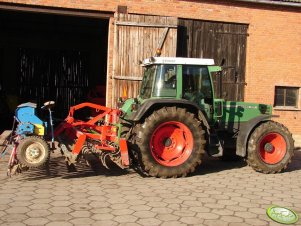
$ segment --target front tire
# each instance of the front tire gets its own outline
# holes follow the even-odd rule
[[[174,177],[183,177],[190,173],[194,172],[195,168],[199,165],[204,154],[204,146],[206,142],[204,136],[204,131],[200,125],[199,120],[191,113],[182,108],[170,107],[164,107],[154,112],[146,118],[143,124],[138,124],[134,129],[138,155],[138,160],[143,171],[152,176],[165,178]]]
[[[36,168],[41,166],[45,164],[48,160],[50,152],[49,149],[48,144],[42,139],[38,137],[32,136],[24,138],[20,141],[18,146],[17,149],[17,158],[19,162],[26,166],[30,168]]]
[[[287,168],[288,163],[289,164],[294,153],[294,141],[291,134],[285,126],[279,123],[272,121],[268,121],[258,126],[253,132],[250,137],[248,144],[248,151],[247,162],[254,170],[259,171],[265,173],[277,173]]]

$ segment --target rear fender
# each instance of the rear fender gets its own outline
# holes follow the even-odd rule
[[[139,107],[137,111],[132,114],[129,119],[130,121],[137,122],[141,121],[145,118],[149,116],[153,111],[158,109],[162,107],[169,107],[173,106],[182,107],[188,109],[188,111],[193,113],[197,115],[199,119],[203,121],[204,125],[209,129],[208,119],[205,113],[200,109],[198,105],[187,100],[167,99],[151,99],[146,101]]]
[[[271,120],[272,115],[261,115],[257,117],[256,117],[249,121],[243,124],[242,124],[237,137],[236,148],[236,155],[243,157],[245,157],[247,153],[247,147],[249,138],[254,129],[259,125],[264,122]]]

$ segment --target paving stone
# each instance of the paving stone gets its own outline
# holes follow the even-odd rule
[[[187,225],[187,224],[177,221],[167,221],[169,222],[164,222],[160,225],[163,226],[182,226]]]
[[[95,221],[90,218],[76,218],[69,221],[69,222],[75,225],[88,225],[94,223]]]
[[[179,204],[185,202],[181,199],[174,198],[176,199],[163,199],[162,203],[163,202],[169,204]]]
[[[143,211],[150,210],[152,207],[144,205],[131,205],[129,208],[135,211]]]
[[[180,221],[187,224],[197,225],[201,225],[204,221],[205,220],[198,217],[182,217],[178,220]]]
[[[138,218],[134,216],[130,215],[123,215],[119,216],[116,216],[113,220],[122,224],[125,223],[131,222],[135,222]]]
[[[214,213],[197,213],[196,217],[197,217],[201,219],[218,219],[220,216]]]
[[[153,201],[155,202],[149,202],[145,205],[152,207],[164,207],[168,205],[168,204],[163,202],[159,202]]]
[[[230,216],[234,214],[234,211],[227,209],[212,209],[212,213],[222,216]]]
[[[160,214],[166,214],[171,213],[174,211],[170,208],[164,207],[157,207],[159,208],[155,207],[151,209],[152,212]]]
[[[238,202],[250,202],[250,199],[243,197],[231,197],[231,200]]]
[[[258,226],[265,225],[269,225],[268,221],[261,220],[256,218],[249,218],[251,219],[246,219],[244,220],[246,224],[247,223],[251,225]]]
[[[263,214],[267,211],[265,209],[259,208],[249,208],[248,211],[252,213],[259,214]]]
[[[113,204],[109,206],[110,208],[114,210],[127,209],[129,208],[129,204],[125,203],[119,203],[121,204],[116,203],[118,204]]]
[[[105,201],[106,202],[95,201],[93,201],[89,203],[90,206],[94,208],[105,207],[109,207],[111,204],[110,203]],[[82,206],[82,203],[81,204]]]
[[[89,211],[85,210],[79,210],[75,211],[70,213],[68,213],[74,217],[81,218],[85,218],[90,217],[91,213]]]
[[[100,213],[98,214],[93,214],[91,218],[97,221],[110,220],[114,218],[115,216],[113,214],[107,213]]]
[[[27,220],[28,216],[24,214],[12,213],[13,214],[8,214],[4,215],[1,219],[2,220],[5,222],[23,222],[26,218]]]
[[[116,222],[111,220],[105,220],[101,221],[96,221],[90,225],[97,226],[113,226],[120,225]],[[124,225],[123,223],[122,225]]]
[[[203,206],[204,204],[204,202],[196,201],[183,201],[183,205],[190,207],[193,206]],[[213,204],[212,202],[211,204]]]
[[[26,220],[23,222],[27,225],[44,225],[48,223],[49,221],[48,219],[44,218],[30,218]]]
[[[224,209],[225,207],[225,205],[216,203],[207,203],[209,204],[204,204],[204,206],[212,209]],[[230,201],[228,200],[221,200],[224,201]]]
[[[123,215],[132,215],[130,214],[134,213],[134,211],[130,209],[118,209],[111,212],[111,213],[116,216]]]
[[[47,210],[32,210],[28,212],[27,211],[27,215],[32,218],[45,217],[51,214],[51,212]]]
[[[23,202],[25,201],[15,201],[9,204],[11,207],[18,207],[16,206],[21,207],[27,207],[33,203],[29,201]],[[0,201],[1,203],[1,199]]]
[[[63,201],[54,201],[50,203],[49,204],[55,207],[66,207],[71,205],[72,203],[72,202],[65,200],[61,200]]]
[[[237,205],[238,203],[239,202],[232,199],[230,200],[219,200],[218,199],[217,204],[228,206],[233,205]]]
[[[50,200],[48,199],[35,199],[31,200],[33,202],[31,203],[38,204],[49,204],[50,202]]]
[[[156,218],[162,221],[168,221],[168,222],[172,221],[176,221],[181,217],[171,214],[160,214],[156,215]]]
[[[178,211],[174,211],[173,214],[181,217],[192,217],[196,215],[196,213],[189,210],[176,210]]]
[[[204,220],[203,225],[210,226],[228,226],[229,224],[229,223],[224,221],[218,220]]]
[[[20,214],[29,212],[31,210],[27,207],[21,207],[15,206],[17,207],[12,207],[6,210],[5,211],[5,212],[10,213],[16,213],[16,214],[20,213]]]
[[[72,224],[68,222],[62,221],[53,221],[45,225],[48,226],[72,226]]]
[[[203,198],[197,198],[198,201],[204,203],[215,203],[218,201],[216,199],[212,198],[207,198],[209,197],[205,198],[201,197]]]
[[[137,200],[138,199],[142,199],[142,197],[144,201],[151,202],[160,202],[164,199],[158,196],[146,197],[138,196]]]
[[[9,208],[10,208],[10,206],[5,204],[0,204],[0,210],[5,210]]]
[[[132,206],[141,205],[145,205],[147,202],[144,200],[128,200],[126,203]]]
[[[156,216],[157,213],[149,211],[137,211],[133,213],[133,215],[139,218],[150,218]]]
[[[260,204],[248,202],[242,202],[238,203],[238,206],[249,208],[259,208],[260,206]]]
[[[142,218],[144,219],[140,219],[136,222],[142,225],[156,225],[154,226],[160,225],[162,221],[158,219],[154,218]]]
[[[243,223],[229,223],[229,225],[227,226],[242,226],[242,224]],[[251,224],[247,224],[245,221],[243,224],[243,225],[247,225],[246,226]]]
[[[7,223],[9,222],[3,223],[1,221],[0,225],[3,226],[27,226],[23,223],[19,222]]]
[[[233,206],[227,206],[224,208],[234,211],[247,211],[248,208],[246,207],[238,206],[240,205],[236,206],[235,205]]]
[[[235,212],[234,215],[235,216],[246,219],[251,218],[256,218],[257,216],[258,215],[249,211],[245,212],[243,211],[239,211],[241,212]]]
[[[55,213],[69,213],[73,210],[69,207],[53,207],[49,209],[50,212]]]
[[[141,226],[141,224],[135,223],[131,223],[133,222],[129,223],[125,223],[121,225],[123,226]]]
[[[52,214],[48,216],[47,215],[47,219],[49,219],[51,221],[67,221],[73,218],[72,216],[66,213],[54,213]]]
[[[220,219],[223,221],[231,223],[234,223],[243,222],[243,219],[241,217],[229,216],[222,216]]]
[[[32,196],[36,199],[44,198],[47,199],[51,199],[49,198],[53,197],[53,195],[49,193],[39,193],[41,194],[36,194]]]
[[[195,206],[197,207],[189,207],[188,210],[199,213],[207,213],[211,212],[211,209],[207,207],[199,206]]]

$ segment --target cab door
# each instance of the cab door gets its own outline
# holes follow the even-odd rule
[[[212,82],[210,76],[209,71],[207,66],[197,65],[182,65],[182,76],[183,80],[182,85],[183,99],[186,99],[195,103],[199,106],[210,122],[213,118],[213,100],[214,94],[212,88]]]

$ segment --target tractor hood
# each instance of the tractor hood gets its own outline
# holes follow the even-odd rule
[[[223,114],[222,121],[229,122],[246,122],[260,115],[272,115],[272,106],[270,105],[254,103],[242,102],[225,101],[223,107]]]

